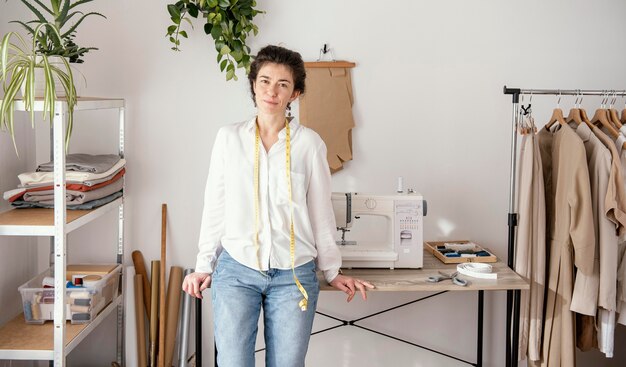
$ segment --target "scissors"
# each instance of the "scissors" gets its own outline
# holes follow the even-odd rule
[[[447,274],[440,271],[439,272],[440,275],[430,276],[427,279],[428,282],[437,283],[444,280],[451,279],[453,283],[459,286],[467,286],[468,282],[468,281],[465,280],[457,277],[458,273],[459,272],[455,272],[451,274]]]

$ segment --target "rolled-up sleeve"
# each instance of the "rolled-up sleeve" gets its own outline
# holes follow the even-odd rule
[[[327,149],[323,141],[317,147],[312,164],[310,179],[307,192],[307,204],[317,252],[317,265],[319,269],[323,271],[326,281],[330,283],[337,275],[342,264],[341,254],[335,242],[335,236],[337,231],[331,198],[332,193],[331,182],[331,175],[327,160]]]
[[[211,155],[209,171],[206,184],[204,199],[204,204],[198,245],[199,251],[197,258],[195,270],[197,272],[213,273],[214,266],[221,250],[221,239],[224,233],[224,211],[225,199],[224,168],[224,158],[225,138],[221,128],[217,134]]]

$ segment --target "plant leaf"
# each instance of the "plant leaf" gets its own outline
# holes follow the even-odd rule
[[[175,5],[173,4],[171,4],[167,6],[168,11],[172,17],[179,18],[181,17],[181,12],[179,8]]]
[[[240,62],[243,56],[243,55],[242,51],[233,51],[229,54],[236,60],[234,61]]]
[[[204,30],[205,34],[210,35],[211,33],[211,32],[213,25],[210,23],[205,23],[204,28]]]
[[[191,3],[189,9],[189,13],[192,17],[197,18],[199,13],[198,7]],[[191,6],[192,5],[194,6]]]
[[[70,9],[80,5],[84,3],[87,3],[92,1],[94,0],[80,0],[70,5]]]
[[[226,80],[228,81],[232,79],[233,79],[233,78],[235,74],[234,75],[234,70],[228,70],[226,74]]]
[[[51,15],[55,15],[53,13],[45,4],[38,0],[32,0],[34,1],[42,8]],[[25,2],[25,0],[22,0],[22,2]]]
[[[46,18],[43,16],[39,10],[27,1],[25,0],[20,0],[36,15],[40,22],[47,22]]]
[[[211,35],[216,41],[222,34],[222,28],[217,26],[213,26],[213,27],[211,30]]]
[[[68,31],[63,34],[63,37],[65,37],[70,34],[74,32],[80,23],[87,17],[91,15],[95,15],[100,16],[106,19],[107,18],[103,15],[99,13],[95,12],[91,12],[82,16]]]
[[[28,33],[33,34],[34,34],[34,29],[27,24],[23,22],[19,21],[12,21],[8,23],[16,23],[21,25],[26,29]]]
[[[61,10],[61,13],[55,18],[55,22],[60,25],[62,21],[67,18],[67,15],[69,11],[70,7],[70,1],[68,0],[63,2],[63,6]]]
[[[9,47],[10,39],[13,33],[14,32],[8,32],[3,38],[2,42],[0,46],[0,60],[2,64],[2,73],[4,79],[6,76],[6,72],[8,56]]]
[[[221,47],[220,54],[225,55],[230,53],[231,51],[231,49],[226,45],[225,44],[222,48]]]

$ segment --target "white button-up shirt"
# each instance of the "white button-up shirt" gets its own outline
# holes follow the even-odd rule
[[[284,128],[278,133],[278,140],[267,153],[259,143],[259,247],[260,269],[253,239],[255,232],[254,174],[256,117],[248,121],[224,126],[218,131],[212,153],[205,193],[205,201],[200,232],[199,247],[195,271],[212,273],[218,256],[222,248],[243,265],[257,270],[291,269],[290,248],[290,207],[286,171],[286,132]],[[315,259],[318,268],[324,272],[325,279],[329,282],[335,278],[341,266],[341,255],[335,241],[336,226],[331,199],[331,178],[327,160],[327,150],[323,141],[316,132],[299,124],[293,119],[290,123],[291,147],[291,168],[293,219],[295,232],[295,267]]]

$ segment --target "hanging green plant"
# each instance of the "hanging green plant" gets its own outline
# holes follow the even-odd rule
[[[236,68],[243,68],[248,74],[251,62],[250,48],[246,45],[246,41],[251,32],[256,36],[258,32],[258,28],[252,21],[257,14],[265,12],[255,9],[256,0],[182,0],[167,6],[168,11],[174,24],[169,26],[167,30],[167,36],[173,45],[172,50],[180,51],[180,38],[188,38],[187,32],[181,28],[184,20],[193,28],[190,17],[197,19],[201,14],[205,18],[204,32],[213,38],[217,52],[217,59],[221,72],[226,72],[226,80],[237,80]]]

